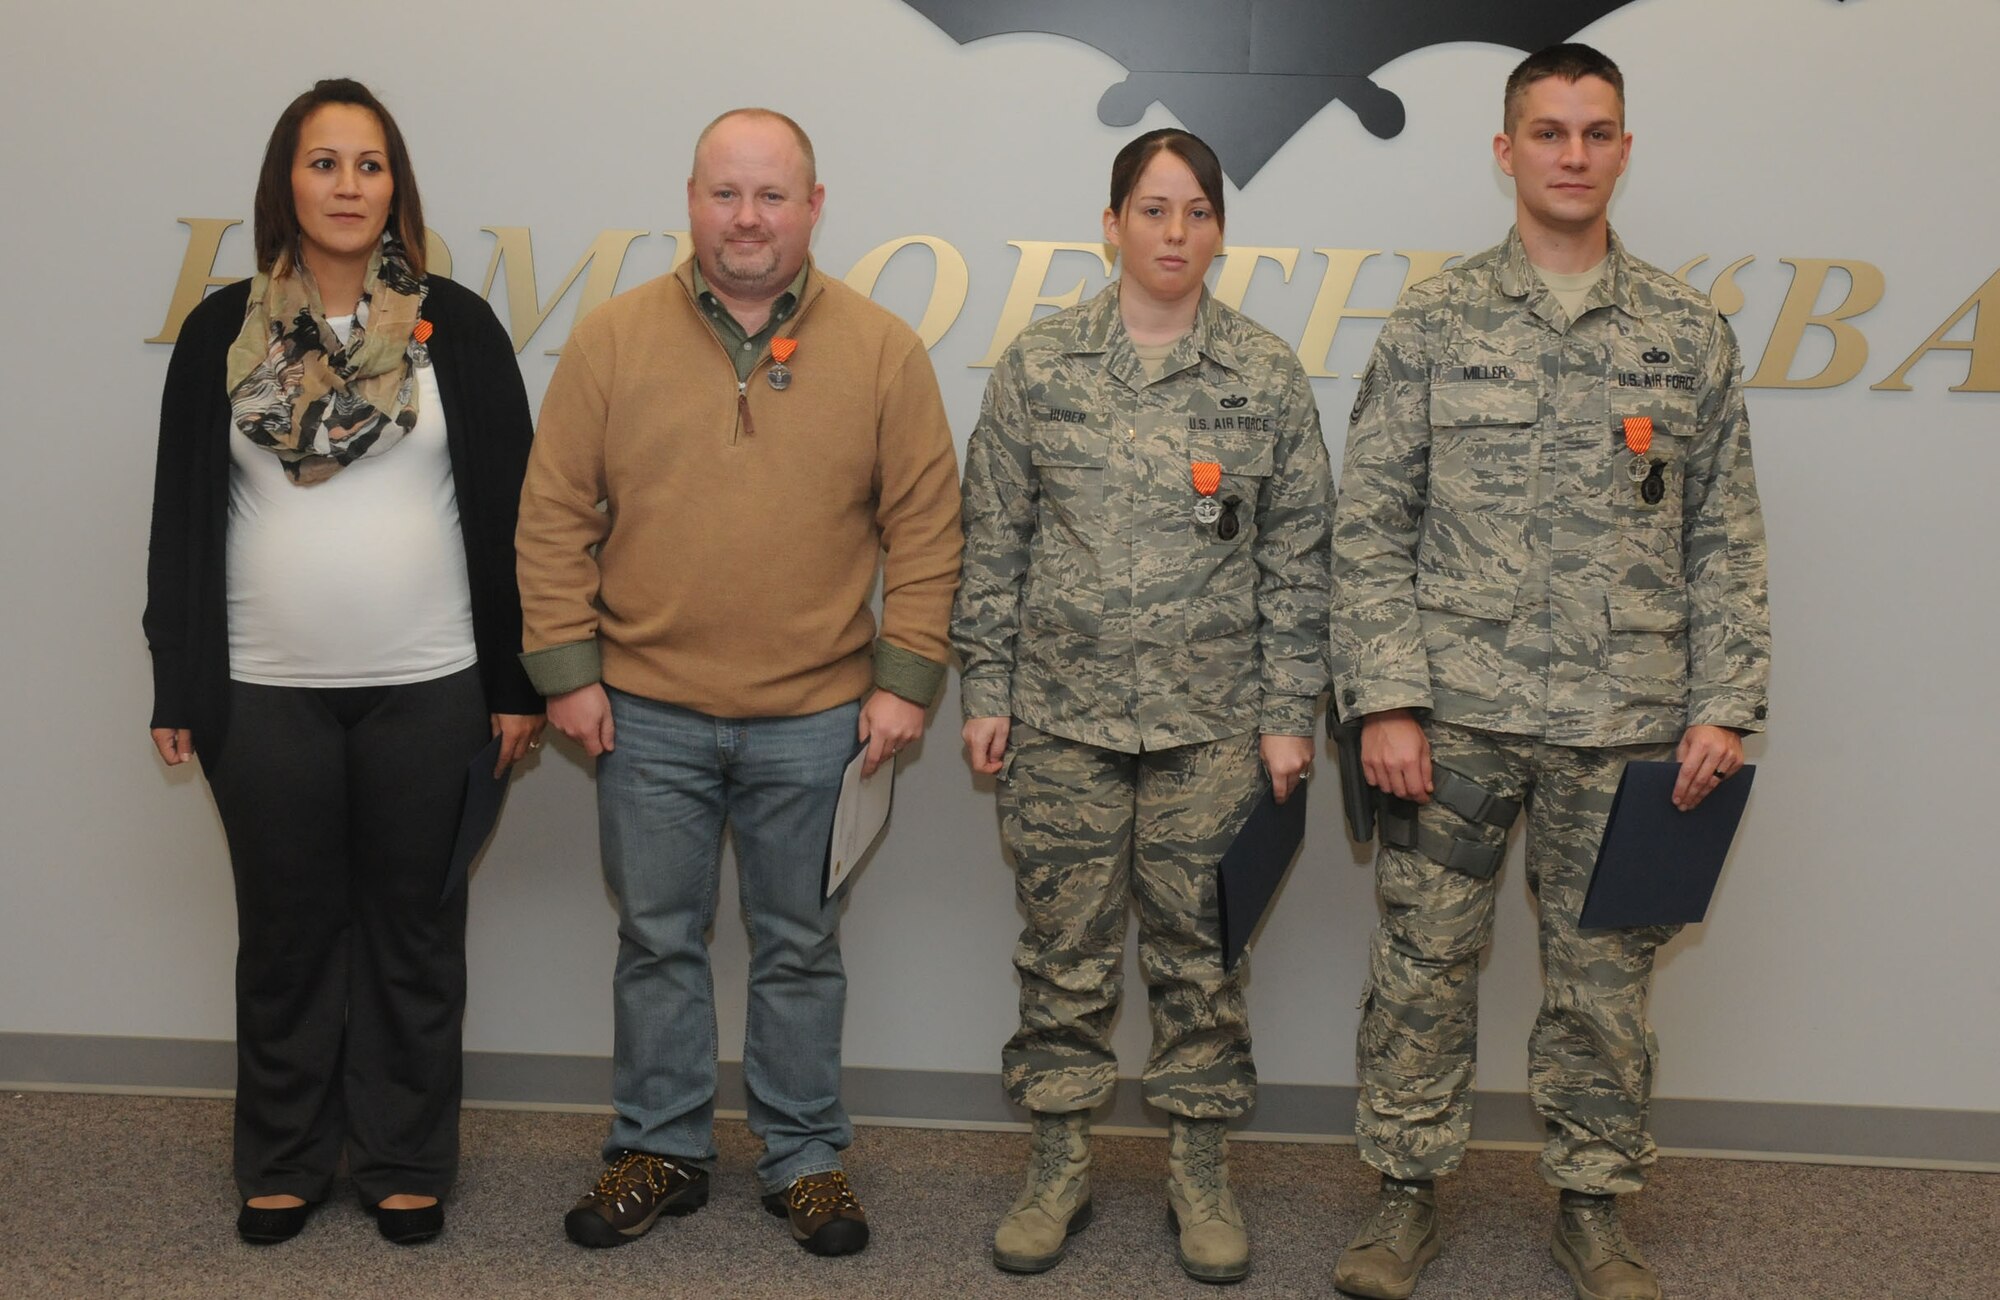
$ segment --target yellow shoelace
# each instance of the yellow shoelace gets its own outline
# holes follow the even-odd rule
[[[593,1189],[592,1197],[618,1205],[629,1194],[644,1186],[656,1196],[665,1196],[670,1190],[670,1176],[678,1168],[665,1158],[647,1153],[628,1151],[606,1168]]]
[[[825,1174],[804,1176],[794,1183],[787,1196],[787,1205],[791,1210],[813,1216],[833,1213],[843,1210],[862,1210],[842,1171],[834,1170]]]

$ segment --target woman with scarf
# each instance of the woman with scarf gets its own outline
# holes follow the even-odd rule
[[[384,1237],[405,1244],[437,1236],[457,1160],[467,890],[448,873],[470,761],[495,739],[494,778],[539,744],[543,706],[518,663],[521,625],[512,540],[532,421],[510,338],[479,295],[425,271],[425,223],[407,149],[391,115],[362,84],[324,79],[288,106],[270,136],[255,198],[256,277],[215,292],[189,314],[176,342],[163,397],[144,622],[156,679],[151,738],[169,766],[200,756],[229,845],[239,918],[234,1163],[242,1240],[263,1245],[293,1237],[329,1190],[340,1156]]]

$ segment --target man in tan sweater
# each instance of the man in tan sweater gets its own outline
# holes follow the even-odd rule
[[[577,325],[549,386],[523,495],[517,542],[526,665],[556,727],[596,759],[603,869],[620,908],[620,950],[615,977],[614,1120],[603,1149],[607,1170],[564,1220],[569,1237],[583,1246],[617,1246],[707,1201],[716,1069],[716,1032],[706,934],[715,917],[721,832],[732,827],[752,950],[744,1070],[750,1126],[767,1145],[757,1172],[766,1204],[814,1254],[851,1254],[867,1244],[867,1219],[839,1167],[852,1130],[838,1095],[845,983],[836,936],[838,908],[821,900],[821,870],[843,766],[865,744],[869,772],[919,735],[945,673],[946,632],[961,548],[955,456],[934,375],[921,342],[906,324],[813,266],[807,249],[824,200],[809,140],[789,117],[755,108],[723,114],[701,134],[688,187],[692,261],[611,301]],[[880,635],[869,605],[880,561],[883,595]]]

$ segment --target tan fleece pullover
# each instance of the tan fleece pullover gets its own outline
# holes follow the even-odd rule
[[[545,395],[522,497],[517,543],[526,666],[538,689],[552,696],[599,680],[628,693],[724,717],[797,716],[853,701],[873,684],[928,705],[943,681],[948,621],[962,546],[955,455],[934,374],[921,341],[902,320],[814,268],[783,337],[796,340],[784,389],[771,384],[769,352],[740,385],[731,359],[695,304],[691,264],[611,299],[576,325]],[[884,621],[879,643],[870,604],[880,559]]]

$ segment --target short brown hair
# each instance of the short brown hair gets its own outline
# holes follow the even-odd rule
[[[785,114],[772,109],[757,107],[745,107],[726,111],[706,125],[697,138],[694,151],[697,158],[701,148],[713,131],[725,121],[737,117],[749,117],[778,122],[791,132],[803,156],[807,171],[808,189],[817,184],[815,151],[808,135],[796,121]]]
[[[296,255],[301,233],[293,197],[291,177],[303,124],[317,109],[330,104],[348,104],[366,109],[375,116],[383,131],[393,189],[388,225],[402,245],[412,273],[421,278],[426,270],[426,233],[419,192],[404,139],[392,115],[367,87],[351,78],[322,79],[288,105],[273,128],[260,171],[254,206],[254,238],[258,268],[267,274]]]
[[[1197,136],[1177,128],[1161,128],[1144,134],[1125,145],[1114,158],[1110,180],[1110,210],[1120,212],[1148,164],[1159,152],[1170,152],[1186,164],[1213,210],[1218,231],[1225,225],[1225,204],[1222,167],[1213,150]]]
[[[1528,87],[1546,78],[1555,77],[1573,83],[1587,76],[1595,76],[1609,83],[1617,94],[1622,123],[1625,98],[1623,73],[1610,58],[1593,47],[1579,43],[1564,43],[1550,46],[1531,54],[1515,67],[1506,82],[1503,104],[1503,131],[1511,135],[1515,125],[1520,102]]]

